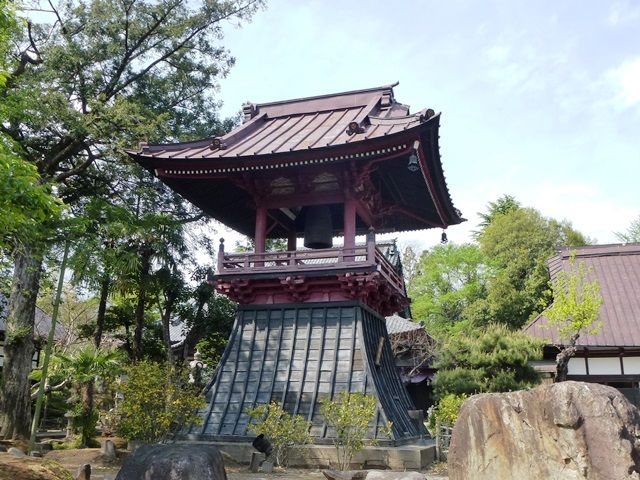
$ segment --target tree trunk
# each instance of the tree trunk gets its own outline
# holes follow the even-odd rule
[[[556,376],[554,380],[554,383],[562,382],[567,380],[568,372],[568,368],[570,359],[574,356],[577,350],[575,346],[577,342],[579,335],[575,335],[569,339],[569,345],[561,350],[556,357]]]
[[[140,267],[138,299],[135,312],[135,326],[133,342],[133,355],[134,361],[139,361],[142,357],[142,337],[144,325],[144,319],[146,299],[147,287],[151,262],[150,263],[151,251],[149,248],[143,248],[140,253],[141,259]]]
[[[165,345],[167,361],[172,365],[174,358],[171,347],[170,328],[170,321],[173,308],[175,304],[175,300],[172,295],[167,301],[165,307],[161,312],[161,320],[162,324],[163,340]]]
[[[35,350],[34,341],[34,332],[35,310],[42,265],[42,253],[31,244],[25,243],[14,254],[14,268],[13,283],[9,303],[5,331],[4,360],[0,400],[0,422],[2,426],[0,433],[5,439],[29,439],[31,423],[31,397],[29,376],[32,366],[32,361]]]
[[[183,344],[183,359],[186,360],[190,357],[192,351],[195,350],[195,347],[198,342],[203,336],[205,331],[201,317],[202,317],[202,312],[205,304],[205,300],[199,300],[198,303],[193,325],[186,334]]]
[[[106,275],[102,280],[101,285],[100,298],[96,322],[96,327],[94,333],[94,341],[96,348],[100,347],[104,326],[108,295],[111,283],[110,275]]]
[[[95,426],[93,420],[94,388],[94,381],[90,381],[81,385],[82,414],[81,441],[83,447],[88,447],[90,439],[95,435]]]

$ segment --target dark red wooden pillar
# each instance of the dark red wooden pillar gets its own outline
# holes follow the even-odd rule
[[[267,209],[262,206],[257,206],[256,212],[255,233],[254,244],[255,242],[255,253],[264,253],[266,246],[266,238],[267,216]]]
[[[295,229],[291,229],[293,230],[290,230],[288,235],[287,250],[290,251],[295,251],[297,247],[297,240],[296,233]]]
[[[345,197],[344,210],[344,248],[351,248],[355,247],[356,225],[356,200],[350,196]]]

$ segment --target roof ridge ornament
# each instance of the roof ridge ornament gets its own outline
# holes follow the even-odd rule
[[[351,136],[357,133],[364,133],[365,130],[362,124],[365,122],[363,122],[351,121],[348,125],[347,130],[346,128],[346,133]]]
[[[251,102],[247,101],[242,105],[243,113],[244,117],[243,122],[246,122],[256,116],[258,112],[258,108],[257,105]]]
[[[389,89],[384,91],[381,98],[380,102],[380,106],[383,108],[391,106],[395,101],[394,95],[393,92],[393,88],[389,88]]]
[[[212,150],[220,149],[223,150],[227,148],[227,144],[219,137],[214,137],[209,147]]]
[[[419,118],[420,122],[424,122],[429,120],[430,119],[435,115],[435,112],[431,107],[419,112]]]

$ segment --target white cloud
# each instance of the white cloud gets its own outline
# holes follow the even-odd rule
[[[626,230],[632,219],[637,218],[637,211],[634,205],[621,205],[620,199],[612,198],[611,192],[606,192],[594,184],[583,182],[571,181],[564,178],[556,182],[549,180],[538,184],[518,195],[523,205],[532,206],[540,210],[543,215],[560,220],[567,219],[571,221],[574,228],[590,237],[598,243],[613,243],[617,241],[613,232]]]
[[[620,2],[615,2],[612,6],[607,19],[607,24],[614,27],[639,19],[640,19],[640,6],[631,3],[627,1],[622,1]]]
[[[489,61],[500,63],[507,61],[511,52],[511,47],[504,45],[493,45],[486,49],[485,54]]]
[[[640,56],[636,58],[626,61],[617,67],[612,69],[605,73],[605,79],[613,89],[613,97],[612,102],[616,107],[623,108],[628,108],[640,103]]]

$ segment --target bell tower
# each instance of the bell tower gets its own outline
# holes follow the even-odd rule
[[[333,435],[320,414],[319,402],[343,391],[368,393],[378,399],[377,413],[368,434],[385,442],[381,427],[392,421],[392,443],[405,443],[426,434],[423,426],[409,418],[413,406],[395,368],[384,317],[405,309],[409,302],[394,245],[375,242],[376,233],[447,227],[464,221],[451,202],[443,174],[438,149],[439,116],[429,109],[410,114],[408,107],[395,101],[391,85],[365,90],[246,106],[244,124],[223,137],[180,144],[143,146],[129,155],[154,172],[161,180],[216,219],[255,239],[255,253],[228,253],[221,239],[214,282],[215,288],[238,303],[236,320],[228,345],[207,391],[207,408],[201,412],[204,423],[190,432],[202,439],[247,441],[249,437],[247,409],[276,400],[288,411],[309,419],[316,442],[330,441]],[[267,238],[287,239],[286,251],[265,251]],[[300,238],[305,248],[297,248]]]

